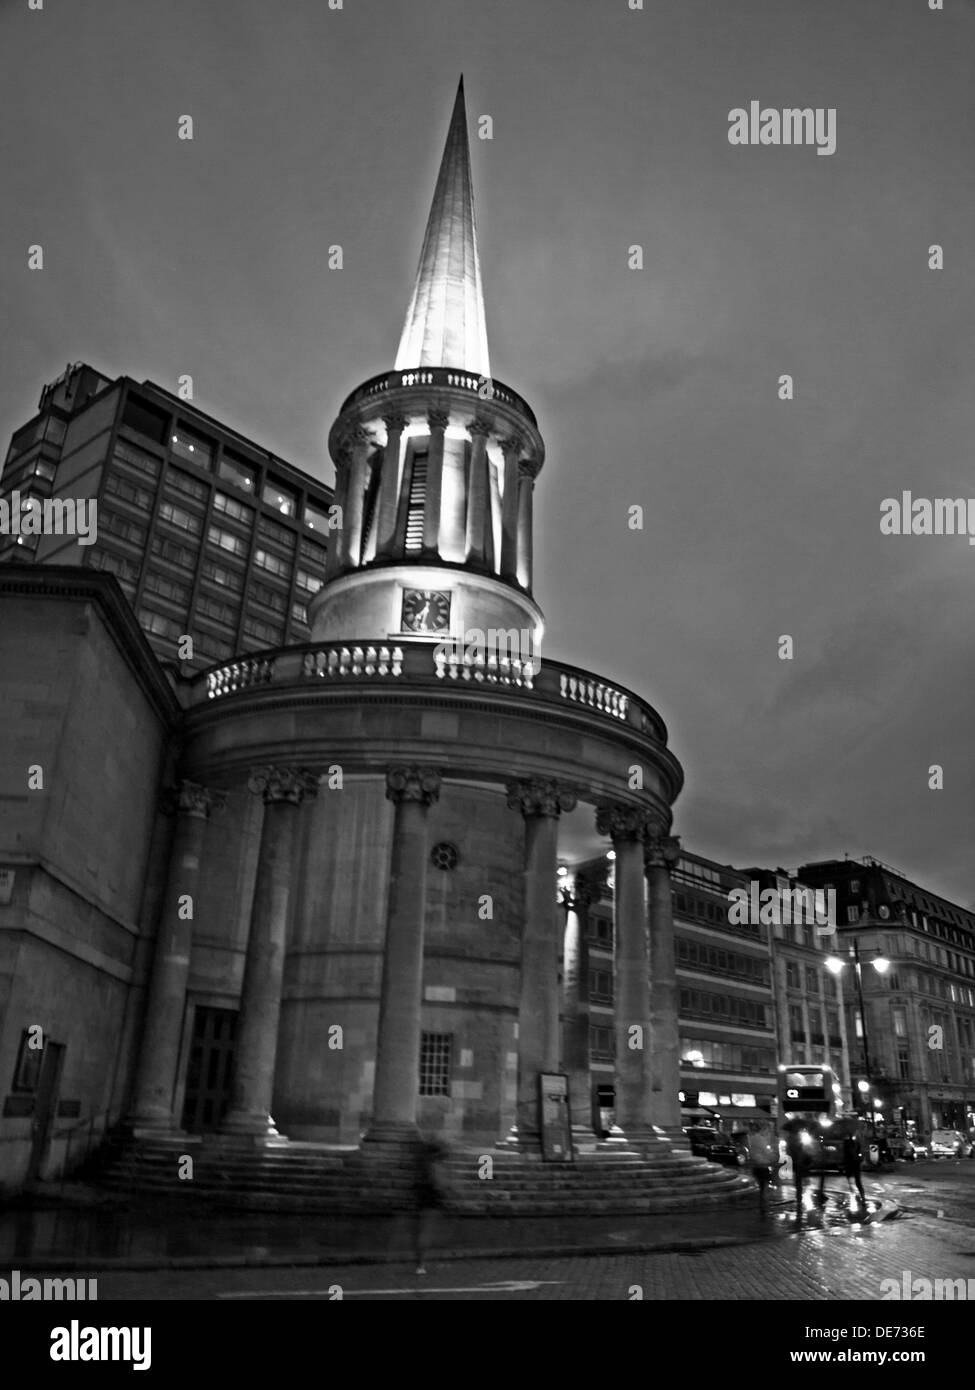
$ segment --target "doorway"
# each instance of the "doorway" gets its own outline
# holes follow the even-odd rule
[[[35,1094],[31,1136],[31,1149],[26,1178],[27,1183],[35,1182],[40,1178],[49,1152],[53,1134],[66,1048],[63,1044],[47,1041],[43,1052],[37,1089]]]
[[[194,1012],[193,1030],[187,1071],[182,1121],[182,1128],[189,1133],[201,1133],[218,1128],[229,1107],[232,1083],[237,1015],[237,1011],[197,1005]]]

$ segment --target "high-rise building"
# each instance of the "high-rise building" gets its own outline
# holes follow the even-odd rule
[[[84,499],[98,503],[92,543],[73,533],[0,534],[0,560],[82,566],[114,573],[158,656],[198,669],[249,651],[308,639],[308,605],[324,581],[329,539],[335,520],[330,489],[154,383],[109,378],[80,363],[42,390],[37,415],[13,434],[0,480],[0,500],[11,506],[16,493],[22,510],[28,498]]]

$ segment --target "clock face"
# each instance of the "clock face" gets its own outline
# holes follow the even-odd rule
[[[451,594],[445,592],[417,590],[405,590],[403,598],[402,623],[403,630],[421,633],[441,633],[449,630]]]

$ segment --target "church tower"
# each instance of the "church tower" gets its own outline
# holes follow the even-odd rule
[[[393,369],[363,383],[346,399],[329,434],[328,447],[336,469],[335,499],[343,516],[330,553],[325,584],[310,606],[313,641],[383,642],[429,637],[432,643],[494,648],[491,630],[511,633],[504,643],[512,656],[536,657],[544,619],[532,596],[532,493],[545,453],[532,411],[521,396],[491,377],[476,232],[464,90],[460,80],[410,301]]]

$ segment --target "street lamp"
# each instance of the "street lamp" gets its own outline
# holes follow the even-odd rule
[[[867,1080],[858,1082],[858,1088],[861,1094],[861,1102],[865,1111],[869,1105],[871,1135],[875,1135],[875,1122],[873,1118],[873,1101],[868,1099],[871,1087],[871,1067],[866,1014],[863,999],[861,962],[858,943],[855,939],[849,946],[849,955],[854,964],[864,1057],[864,1068]],[[879,952],[869,962],[879,975],[884,975],[890,969],[891,961]],[[837,956],[829,956],[825,962],[826,966],[834,975],[839,976],[847,963]]]

